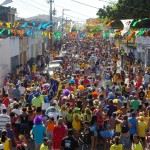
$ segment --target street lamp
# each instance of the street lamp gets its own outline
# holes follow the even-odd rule
[[[62,12],[62,34],[63,36],[64,28],[64,22],[63,24],[64,18],[64,11],[71,11],[68,9],[63,9]]]
[[[1,4],[0,5],[0,6],[5,5],[6,5],[13,2],[12,0],[6,0]]]

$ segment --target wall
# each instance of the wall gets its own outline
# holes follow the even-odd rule
[[[27,62],[27,58],[28,44],[28,38],[26,37],[21,37],[23,38],[19,38],[19,42],[20,54],[20,64],[25,65]]]
[[[13,65],[12,58],[15,58],[14,65],[18,65],[19,63],[19,38],[16,37],[12,38],[14,37],[9,38],[11,37],[4,39],[0,39],[0,86],[2,86],[4,78],[8,73],[12,72],[13,68],[12,69]]]

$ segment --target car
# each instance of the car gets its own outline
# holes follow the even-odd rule
[[[64,61],[64,57],[61,55],[59,56],[54,57],[54,60],[62,60],[63,63]]]
[[[54,60],[49,63],[50,64],[61,64],[62,65],[63,64],[62,60]]]
[[[48,67],[47,71],[50,76],[53,76],[55,70],[56,71],[57,71],[61,69],[62,68],[60,64],[58,63],[54,64],[50,64]]]

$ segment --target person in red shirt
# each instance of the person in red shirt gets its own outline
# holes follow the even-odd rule
[[[2,98],[2,102],[6,107],[7,108],[8,108],[9,102],[8,94],[4,94],[6,95]]]
[[[53,150],[60,150],[61,146],[61,142],[64,137],[65,137],[67,132],[67,128],[63,123],[63,118],[59,118],[58,121],[58,125],[55,125],[54,128],[52,136],[53,141],[52,139],[53,143],[52,144]]]
[[[77,78],[75,74],[74,79],[76,87],[77,88],[78,88],[79,82],[78,78]]]
[[[90,82],[87,78],[87,76],[84,76],[84,78],[83,82],[85,86],[91,85],[90,84]]]
[[[67,90],[74,92],[74,89],[71,83],[69,83],[69,86],[65,89],[69,89]]]

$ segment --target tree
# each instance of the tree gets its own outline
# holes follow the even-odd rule
[[[146,18],[150,18],[150,0],[117,0],[119,1],[115,4],[111,4],[103,8],[100,8],[98,12],[97,13],[97,14],[100,18],[105,17],[107,16],[108,18],[117,20],[124,19],[135,19]]]

